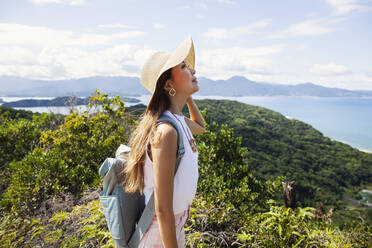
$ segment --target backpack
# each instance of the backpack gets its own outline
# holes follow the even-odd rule
[[[116,248],[133,248],[138,247],[143,235],[145,234],[155,214],[154,195],[153,192],[146,206],[145,201],[145,196],[138,191],[134,193],[126,193],[122,185],[124,177],[121,173],[126,161],[126,156],[130,151],[130,147],[121,144],[117,150],[114,158],[106,158],[99,170],[99,174],[103,176],[103,183],[102,190],[99,194],[99,198],[109,230],[114,242]],[[178,145],[176,157],[175,174],[176,174],[181,158],[185,152],[182,132],[176,121],[169,116],[163,113],[159,118],[156,123],[164,122],[168,122],[176,129],[178,136]]]

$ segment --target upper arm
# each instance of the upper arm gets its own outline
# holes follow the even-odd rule
[[[152,157],[153,157],[154,185],[155,211],[166,212],[173,211],[173,196],[174,178],[175,166],[177,147],[177,132],[174,127],[167,123],[163,123],[158,125],[156,133],[160,134],[159,143],[155,145],[151,145]]]
[[[201,134],[205,132],[205,128],[201,126],[197,123],[189,118],[185,116],[185,120],[193,135],[197,134]]]

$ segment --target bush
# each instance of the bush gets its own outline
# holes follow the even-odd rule
[[[101,210],[101,206],[98,199],[89,203],[75,206],[71,211],[61,211],[55,214],[49,219],[32,218],[31,220],[22,218],[7,217],[3,218],[0,224],[0,230],[3,230],[0,237],[0,247],[8,248],[29,247],[62,247],[66,248],[79,247],[90,247],[115,248],[107,228],[103,212]]]
[[[35,148],[41,147],[39,141],[41,134],[44,130],[52,130],[62,123],[63,120],[60,115],[50,114],[45,113],[38,115],[34,115],[28,119],[19,118],[13,119],[5,112],[0,118],[0,194],[2,194],[10,183],[8,179],[12,176],[9,170],[10,163],[13,161],[18,161],[22,159]]]
[[[210,124],[209,120],[205,117],[207,124],[206,132],[196,138],[199,154],[199,178],[197,196],[193,203],[190,216],[190,224],[188,228],[188,244],[193,247],[228,247],[232,245],[235,240],[234,235],[246,222],[250,220],[250,215],[265,210],[269,209],[269,203],[281,186],[282,177],[278,178],[274,181],[263,182],[256,179],[253,175],[252,170],[247,163],[245,156],[248,150],[241,146],[241,138],[234,137],[233,130],[224,125],[219,126],[214,122]]]
[[[18,214],[28,215],[37,210],[40,204],[45,198],[58,192],[70,192],[76,195],[80,194],[89,186],[97,186],[101,179],[97,172],[100,165],[106,157],[112,157],[120,143],[126,143],[131,127],[136,121],[126,116],[124,102],[117,97],[110,98],[96,90],[96,94],[91,96],[88,108],[84,113],[80,114],[73,112],[65,118],[64,123],[56,129],[42,132],[40,140],[40,148],[36,148],[20,161],[12,162],[10,166],[11,175],[10,184],[1,201],[2,209],[9,210]]]
[[[370,247],[371,241],[371,234],[369,228],[361,225],[355,225],[354,229],[358,235],[357,239],[350,230],[342,231],[338,228],[332,225],[316,219],[314,214],[316,209],[310,207],[302,208],[297,208],[295,212],[288,208],[272,206],[269,212],[261,213],[254,215],[249,223],[247,221],[245,227],[235,236],[240,240],[236,243],[241,247],[311,247],[324,248],[333,247],[338,248],[361,247]]]

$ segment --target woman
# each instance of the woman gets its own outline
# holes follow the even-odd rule
[[[188,219],[190,206],[195,196],[198,178],[198,154],[193,135],[203,133],[205,129],[205,122],[191,95],[199,90],[194,67],[195,63],[194,46],[190,36],[172,53],[161,51],[155,53],[147,59],[142,68],[141,75],[141,84],[151,92],[152,96],[147,108],[140,122],[130,138],[129,144],[131,149],[125,171],[126,175],[125,185],[127,192],[133,192],[137,190],[144,194],[146,205],[153,191],[155,202],[155,216],[147,232],[143,235],[139,247],[185,247],[184,225]],[[177,131],[170,123],[154,124],[163,112],[176,120],[182,131],[185,149],[185,153],[181,160],[176,174],[174,174],[177,148]],[[191,119],[182,115],[182,108],[187,104]]]

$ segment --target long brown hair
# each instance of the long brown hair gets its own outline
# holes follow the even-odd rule
[[[163,112],[170,107],[170,100],[166,90],[164,88],[166,81],[171,78],[171,68],[161,74],[157,81],[155,90],[151,100],[148,105],[147,111],[146,111],[141,115],[139,124],[129,138],[129,145],[131,148],[127,162],[124,168],[125,180],[122,182],[126,192],[136,192],[138,189],[142,195],[143,194],[144,182],[144,171],[143,166],[145,161],[148,144],[155,144],[159,141],[159,137],[155,135],[156,131],[155,123]]]

